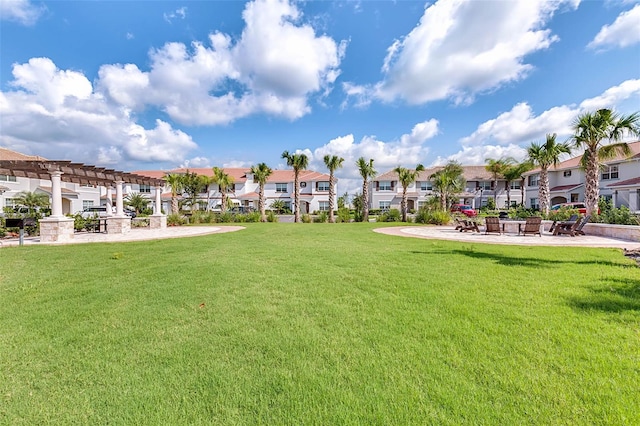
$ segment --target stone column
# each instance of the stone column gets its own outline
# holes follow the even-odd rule
[[[62,212],[62,201],[61,180],[62,172],[58,171],[53,171],[51,175],[52,188],[51,192],[52,206],[52,215],[39,221],[40,225],[40,242],[65,242],[72,241],[74,236],[74,219],[65,217]]]
[[[116,180],[116,216],[120,217],[124,217],[123,198],[123,182],[122,180],[118,180],[117,182]]]
[[[156,186],[155,199],[154,214],[150,216],[149,221],[150,219],[149,225],[150,229],[162,229],[166,228],[167,224],[167,216],[162,214],[161,205],[161,196],[162,186]]]
[[[107,215],[110,216],[113,214],[113,203],[112,199],[113,195],[113,189],[111,185],[110,185],[106,187],[106,197]]]
[[[107,218],[107,234],[123,234],[131,232],[131,217],[124,215],[123,200],[123,180],[116,180],[116,215]]]

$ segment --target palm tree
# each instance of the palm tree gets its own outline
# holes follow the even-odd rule
[[[197,173],[193,172],[193,173],[187,170],[182,179],[183,190],[188,196],[188,203],[192,212],[198,208],[198,202],[197,204],[198,194],[204,190],[204,185],[202,180]]]
[[[341,167],[344,161],[344,158],[336,156],[324,155],[324,162],[326,166],[330,171],[329,190],[329,223],[335,223],[334,212],[335,183],[335,178],[334,174],[335,170]]]
[[[291,154],[287,151],[283,151],[282,158],[287,160],[287,165],[293,168],[294,172],[294,197],[295,209],[294,222],[300,222],[299,190],[299,174],[301,170],[305,170],[308,165],[308,157],[304,154]]]
[[[169,174],[164,177],[164,179],[171,189],[171,209],[173,214],[177,214],[179,210],[178,202],[177,198],[178,194],[182,194],[184,186],[184,182],[183,175],[179,174]]]
[[[213,173],[212,182],[217,184],[221,195],[221,211],[225,213],[227,206],[227,195],[228,191],[234,183],[234,179],[221,168],[217,167],[213,167]]]
[[[39,193],[27,191],[22,191],[14,196],[14,202],[16,205],[26,207],[28,211],[29,216],[33,217],[39,208],[48,208],[50,203],[49,199],[49,195],[43,193]]]
[[[515,159],[509,157],[507,158],[502,158],[497,160],[489,158],[487,160],[486,158],[487,164],[484,168],[491,173],[493,178],[494,204],[497,208],[497,197],[498,189],[497,182],[499,176],[503,176],[505,170],[511,165],[515,163]]]
[[[374,167],[374,161],[375,160],[371,159],[367,162],[364,158],[365,157],[361,157],[355,162],[359,172],[363,179],[362,208],[362,221],[368,222],[369,208],[369,189],[369,180],[375,177],[377,173]]]
[[[206,203],[206,207],[207,211],[209,209],[210,201],[210,188],[212,183],[214,183],[213,181],[213,177],[204,175],[198,175],[198,179],[200,180],[200,184],[202,189],[206,194],[207,196]]]
[[[142,194],[138,192],[134,192],[127,195],[125,200],[125,204],[130,207],[134,209],[137,216],[144,211],[148,207],[149,200],[142,195]]]
[[[549,185],[548,170],[552,165],[556,166],[562,154],[569,154],[571,150],[570,146],[565,143],[556,143],[556,134],[547,134],[545,143],[541,144],[532,142],[527,150],[529,162],[540,167],[539,192],[540,209],[543,214],[548,215],[550,207],[550,198]]]
[[[585,193],[586,215],[597,212],[599,193],[599,172],[601,161],[613,158],[619,155],[631,156],[631,150],[628,144],[621,141],[625,134],[640,136],[640,112],[636,112],[626,116],[618,114],[609,109],[600,109],[593,113],[587,112],[580,115],[575,119],[572,125],[574,133],[571,139],[575,147],[585,149],[582,159],[582,165],[585,169],[586,180],[585,185]],[[603,144],[603,141],[608,141],[608,144]]]
[[[261,222],[266,222],[265,204],[264,189],[266,183],[269,177],[273,172],[271,168],[267,166],[267,164],[263,162],[251,167],[251,172],[253,175],[253,180],[259,183],[259,209],[261,217]]]
[[[524,179],[522,175],[533,168],[533,165],[529,162],[526,161],[521,163],[510,165],[503,171],[503,175],[506,181],[507,201],[507,206],[510,207],[511,203],[510,189],[512,181],[520,180],[521,187],[521,199],[524,204],[524,190],[523,192],[524,184]]]
[[[407,221],[407,190],[408,186],[415,182],[418,177],[420,172],[424,170],[424,166],[422,164],[418,164],[414,170],[408,169],[400,166],[395,168],[394,171],[398,175],[398,179],[403,188],[401,205],[402,217],[402,221],[405,222]]]
[[[466,181],[463,176],[464,169],[457,161],[450,161],[441,169],[429,176],[430,177],[434,191],[439,194],[440,200],[440,206],[442,211],[446,211],[449,198],[450,198],[456,194],[463,191],[466,184]]]

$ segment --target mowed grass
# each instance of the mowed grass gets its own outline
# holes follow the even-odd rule
[[[0,249],[0,424],[378,424],[382,425],[433,424],[577,424],[640,424],[640,269],[617,250],[605,249],[481,245],[388,236],[371,232],[378,224],[247,224],[247,229],[233,233],[149,242],[8,248]]]

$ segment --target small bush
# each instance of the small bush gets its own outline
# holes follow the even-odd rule
[[[328,222],[328,213],[325,211],[321,211],[314,219],[313,221],[316,223],[324,223]]]
[[[420,209],[415,217],[415,222],[418,223],[426,224],[443,225],[447,224],[451,221],[451,217],[449,213],[444,211],[435,211],[427,209]]]
[[[606,210],[602,211],[600,215],[594,214],[591,219],[591,222],[595,222],[612,224],[627,225],[640,225],[639,217],[633,214],[628,207],[624,206],[619,207],[621,208],[615,208],[611,207]]]
[[[230,223],[234,222],[234,216],[232,213],[228,212],[222,212],[224,213],[219,213],[217,216],[217,222],[224,223]]]
[[[337,222],[349,223],[351,220],[351,213],[348,207],[343,207],[338,209],[337,218]]]
[[[400,222],[401,220],[401,214],[399,210],[397,209],[392,209],[382,214],[377,218],[377,222]]]
[[[261,216],[259,212],[255,211],[246,214],[246,222],[260,222],[260,220]]]
[[[179,214],[173,214],[167,215],[167,225],[170,226],[179,226],[184,225],[187,223],[187,219]]]
[[[304,223],[311,223],[312,221],[312,219],[310,215],[308,214],[303,214],[301,217],[301,221]]]
[[[276,214],[272,211],[268,211],[266,214],[267,222],[269,222],[273,223],[278,222],[278,218]]]

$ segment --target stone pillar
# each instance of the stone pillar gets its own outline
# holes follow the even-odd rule
[[[64,218],[62,211],[62,199],[61,182],[61,178],[62,172],[58,171],[51,172],[52,191],[51,193],[52,203],[51,218]]]
[[[167,216],[162,214],[161,205],[161,195],[162,187],[156,185],[154,214],[149,217],[149,225],[150,229],[162,229],[166,228],[167,224]]]
[[[110,185],[106,187],[106,196],[107,216],[111,216],[113,213],[113,204],[112,200],[113,194],[113,189]]]
[[[124,215],[123,200],[123,182],[122,180],[118,180],[117,182],[116,180],[116,216],[118,217],[122,217],[126,215]]]
[[[125,234],[131,232],[131,218],[125,215],[121,216],[113,216],[107,217],[107,234]]]

